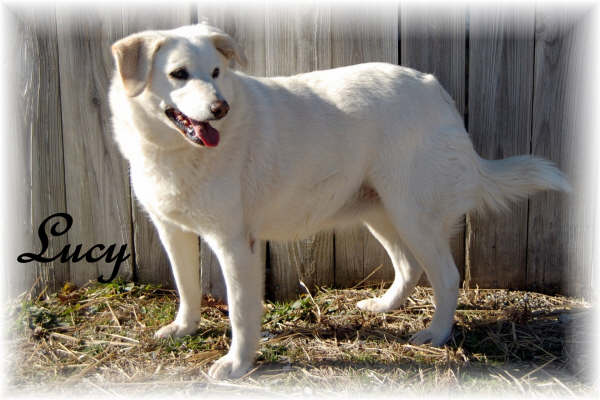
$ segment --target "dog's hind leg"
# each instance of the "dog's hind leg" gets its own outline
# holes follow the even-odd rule
[[[407,199],[401,201],[393,200],[398,198],[392,193],[384,193],[381,197],[395,227],[401,239],[426,273],[434,291],[435,311],[432,321],[428,328],[415,334],[409,341],[419,345],[430,341],[433,346],[441,346],[447,341],[451,334],[457,302],[460,277],[452,256],[448,240],[444,232],[443,221],[430,214],[421,206]]]
[[[383,296],[364,300],[357,303],[357,307],[363,310],[375,312],[387,312],[400,307],[411,293],[421,276],[423,271],[410,252],[402,242],[395,228],[383,210],[370,213],[363,221],[369,230],[382,245],[385,249],[392,261],[395,275],[393,283]]]

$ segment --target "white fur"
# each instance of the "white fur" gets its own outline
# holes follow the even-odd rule
[[[395,281],[383,297],[359,301],[358,308],[382,313],[401,306],[425,270],[435,292],[436,311],[429,327],[413,336],[412,343],[444,344],[451,332],[460,278],[447,243],[457,222],[467,211],[484,206],[498,210],[510,201],[544,189],[569,189],[564,176],[548,162],[523,155],[500,161],[483,161],[476,153],[451,98],[434,77],[408,68],[382,63],[370,63],[288,77],[256,78],[229,69],[230,60],[217,52],[209,36],[219,31],[204,24],[174,30],[145,33],[168,38],[146,62],[153,63],[147,85],[139,95],[129,97],[117,72],[110,91],[116,141],[131,167],[131,180],[138,199],[152,217],[170,259],[182,301],[175,321],[156,332],[158,337],[180,336],[194,332],[200,316],[200,285],[196,235],[201,235],[216,253],[225,276],[232,328],[232,341],[229,353],[214,364],[209,373],[216,378],[241,377],[253,364],[259,336],[264,271],[258,253],[250,244],[255,240],[294,240],[323,230],[363,222],[388,251],[395,269]],[[221,140],[216,148],[202,148],[186,140],[163,114],[166,106],[175,106],[193,119],[207,119],[207,106],[219,96],[227,100],[232,109],[223,120],[210,122],[220,132]],[[167,76],[171,69],[184,63],[195,78],[185,82],[174,81]],[[215,65],[222,71],[217,79],[210,78]]]

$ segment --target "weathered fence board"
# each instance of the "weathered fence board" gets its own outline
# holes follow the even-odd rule
[[[598,154],[599,145],[597,127],[593,125],[594,117],[597,113],[598,96],[596,85],[589,85],[589,79],[597,74],[597,56],[592,49],[597,48],[597,19],[583,5],[579,11],[580,18],[573,18],[578,22],[567,32],[569,45],[573,48],[569,55],[569,69],[567,112],[572,122],[573,132],[562,132],[575,138],[564,141],[570,145],[565,149],[567,153],[566,169],[572,182],[574,190],[569,196],[567,219],[560,228],[562,232],[566,232],[567,254],[564,265],[547,264],[545,268],[565,268],[560,292],[573,296],[582,296],[592,300],[598,300],[598,283],[599,250],[597,232],[600,220],[599,205],[600,195],[599,184],[600,161]],[[556,107],[565,107],[562,103]]]
[[[458,110],[464,118],[466,109],[466,7],[454,6],[434,14],[429,13],[425,6],[414,3],[403,3],[400,12],[400,64],[409,67],[425,72],[434,74],[455,101]],[[464,225],[452,240],[451,244],[455,262],[461,274],[464,279],[465,255]],[[426,279],[425,274],[422,279],[422,284]]]
[[[16,79],[15,87],[17,99],[16,112],[7,114],[16,117],[15,126],[9,131],[15,140],[6,143],[18,143],[17,150],[23,153],[22,162],[9,165],[16,176],[22,176],[26,181],[16,182],[17,193],[10,194],[22,200],[23,204],[18,204],[20,224],[25,224],[27,235],[21,238],[17,249],[19,253],[23,252],[38,253],[42,247],[36,229],[44,219],[57,212],[66,211],[65,197],[62,133],[60,100],[56,95],[59,91],[58,62],[58,50],[56,38],[56,22],[53,13],[22,10],[15,15],[15,38],[13,51],[16,64],[10,79]],[[56,261],[41,265],[37,261],[26,264],[16,264],[16,253],[10,265],[11,284],[7,288],[14,294],[29,289],[39,280],[37,287],[38,291],[46,284],[50,291],[57,290],[69,277],[69,264]],[[67,234],[50,241],[45,256],[56,254],[67,244]],[[64,221],[60,227],[65,228]]]
[[[572,60],[571,55],[573,48],[568,31],[573,28],[574,21],[571,13],[549,14],[541,10],[536,16],[535,79],[534,83],[533,116],[531,149],[533,154],[557,161],[559,167],[566,168],[567,149],[572,149],[572,145],[569,141],[575,140],[575,135],[564,135],[564,131],[574,133],[570,103],[575,99],[568,94],[569,64]],[[562,193],[548,192],[533,196],[529,202],[529,220],[527,264],[527,287],[532,289],[547,288],[545,289],[559,288],[564,281],[565,268],[547,268],[548,265],[563,266],[567,260],[566,256],[568,220],[568,196]]]
[[[358,4],[348,8],[337,4],[332,6],[331,15],[332,49],[332,67],[337,67],[371,61],[381,61],[398,64],[398,12],[397,5],[393,3],[383,3],[374,8],[371,4]],[[343,287],[349,287],[362,280],[379,266],[384,266],[371,276],[370,281],[393,280],[393,270],[391,261],[382,247],[366,228],[361,227],[346,231],[335,231],[335,285]]]
[[[93,13],[89,10],[67,9],[62,7],[57,9],[58,43],[60,63],[60,88],[62,111],[65,176],[67,207],[75,222],[69,233],[69,239],[75,243],[82,243],[84,250],[98,243],[131,244],[131,208],[127,166],[120,154],[112,137],[107,95],[112,68],[111,43],[122,36],[121,23],[108,13]],[[90,263],[72,263],[70,271],[71,280],[77,284],[82,284],[101,275],[108,279],[114,267],[103,262]],[[131,256],[121,267],[120,276],[130,279],[133,273],[133,260]]]
[[[531,134],[531,118],[534,54],[534,6],[525,6],[512,9],[491,6],[484,8],[474,7],[470,10],[469,121],[468,126],[475,148],[483,158],[494,159],[529,153]],[[471,280],[481,287],[501,287],[524,288],[526,281],[524,272],[527,254],[527,202],[521,202],[511,205],[510,214],[470,214],[468,218],[469,241],[468,246]]]
[[[293,5],[286,4],[278,6],[272,2],[266,11],[265,27],[266,43],[266,76],[292,75],[331,67],[330,16],[329,7],[313,5],[312,7],[297,4]],[[309,238],[292,242],[269,242],[270,268],[269,281],[272,298],[290,298],[303,291],[299,284],[299,280],[312,289],[315,285],[334,286],[333,232],[325,232]]]
[[[32,222],[36,227],[49,216],[57,212],[64,212],[67,208],[65,202],[65,175],[63,159],[63,152],[61,110],[61,104],[56,95],[59,91],[58,70],[58,49],[56,37],[56,20],[54,15],[49,13],[36,18],[46,20],[38,25],[39,53],[32,57],[37,58],[38,74],[38,89],[36,94],[32,96],[23,96],[24,100],[28,101],[36,116],[25,115],[34,126],[30,126],[29,134],[31,142],[31,202]],[[58,261],[54,261],[37,267],[40,273],[41,281],[48,282],[49,290],[58,290],[64,281],[69,279],[69,263],[62,263]],[[53,238],[46,254],[51,255],[57,254],[67,242],[67,236],[60,236],[56,242]],[[32,250],[36,252],[40,243],[36,235],[35,245]]]
[[[592,232],[590,226],[595,210],[596,198],[595,187],[590,178],[596,156],[586,149],[585,128],[590,110],[586,100],[590,99],[585,94],[586,86],[581,77],[585,75],[585,68],[589,63],[589,43],[586,36],[585,10],[564,7],[559,9],[548,10],[540,9],[536,14],[536,51],[533,120],[532,153],[555,161],[567,174],[574,189],[570,195],[550,192],[537,195],[530,199],[527,271],[527,288],[579,295],[589,294],[592,268]]]
[[[39,75],[35,72],[38,68],[37,49],[31,49],[32,45],[37,46],[36,25],[6,9],[0,16],[4,31],[0,44],[5,52],[5,57],[16,61],[12,63],[6,63],[1,70],[3,82],[4,95],[7,100],[3,103],[6,118],[0,122],[4,141],[13,144],[11,148],[4,147],[4,152],[0,158],[0,177],[2,184],[13,189],[11,195],[3,200],[3,222],[0,226],[0,232],[3,242],[0,252],[0,261],[4,267],[2,271],[2,289],[6,299],[16,296],[32,287],[38,275],[35,265],[30,264],[26,265],[19,264],[16,259],[17,255],[25,251],[29,251],[33,245],[34,230],[31,217],[31,152],[30,137],[26,134],[28,124],[31,119],[27,118],[26,98],[29,90],[36,92],[35,76]],[[10,102],[11,96],[17,100]]]

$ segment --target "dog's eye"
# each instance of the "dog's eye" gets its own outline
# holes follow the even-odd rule
[[[189,79],[189,74],[186,68],[182,67],[176,69],[169,74],[172,78],[180,80],[185,80]]]
[[[216,78],[218,77],[220,72],[219,68],[215,68],[212,73],[212,78]]]

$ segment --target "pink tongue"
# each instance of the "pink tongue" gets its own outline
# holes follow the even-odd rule
[[[194,130],[196,136],[201,139],[205,146],[210,147],[214,147],[218,145],[219,141],[219,132],[215,129],[208,123],[204,122],[200,122],[196,123],[194,122],[192,123]]]

